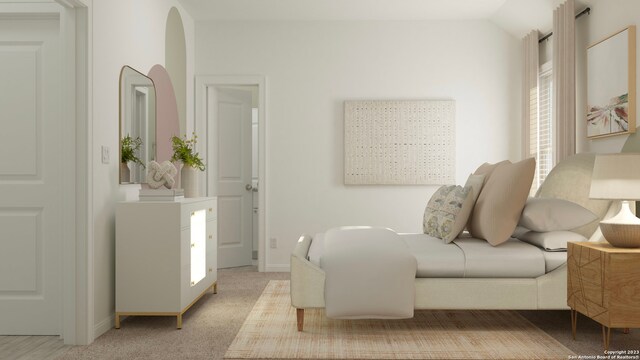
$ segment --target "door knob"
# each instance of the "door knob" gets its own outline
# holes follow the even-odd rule
[[[246,184],[245,187],[246,190],[249,191],[253,190],[253,186],[250,184]]]

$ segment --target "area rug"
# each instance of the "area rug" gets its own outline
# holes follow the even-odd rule
[[[296,311],[290,304],[289,280],[271,280],[267,286],[242,326],[225,355],[225,359],[564,359],[575,354],[514,311],[416,311],[414,318],[403,320],[334,320],[326,318],[322,309],[310,309],[305,311],[304,332],[298,332],[296,325]]]

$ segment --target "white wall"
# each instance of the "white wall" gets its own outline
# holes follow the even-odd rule
[[[124,199],[127,190],[132,190],[132,186],[120,186],[118,182],[118,158],[119,130],[118,123],[119,101],[119,73],[122,65],[128,65],[146,74],[154,64],[165,64],[165,31],[167,16],[172,5],[180,11],[185,29],[187,49],[187,99],[193,99],[194,21],[183,9],[177,0],[111,0],[93,2],[93,125],[93,175],[94,239],[94,281],[95,295],[94,314],[96,337],[112,327],[115,304],[114,290],[115,274],[114,266],[115,210],[116,202]],[[111,154],[111,162],[107,165],[101,163],[101,146],[109,146]],[[187,106],[187,119],[193,118],[193,106]]]
[[[615,136],[599,139],[587,140],[586,135],[586,113],[587,104],[586,99],[587,90],[586,79],[586,50],[588,46],[607,37],[612,34],[630,25],[640,26],[640,1],[634,0],[590,0],[585,2],[593,9],[589,15],[577,21],[577,44],[576,48],[577,70],[577,90],[576,103],[577,109],[576,113],[577,123],[577,152],[593,152],[600,153],[619,152],[630,136],[626,135]],[[640,152],[640,139],[635,135],[631,135],[635,150]],[[637,30],[636,58],[640,61],[640,37]],[[640,85],[640,72],[637,72],[636,84]],[[636,105],[640,99],[640,92],[637,92]],[[636,113],[636,124],[640,126]]]
[[[487,21],[371,22],[367,21],[299,22],[263,22],[196,22],[196,73],[204,75],[217,74],[261,74],[267,76],[266,133],[267,161],[267,238],[276,237],[279,245],[277,249],[267,249],[267,270],[287,269],[291,252],[300,233],[316,233],[338,225],[370,225],[387,226],[401,232],[414,232],[422,230],[422,214],[427,201],[437,187],[430,186],[343,186],[343,101],[349,99],[385,99],[452,98],[457,101],[456,118],[457,183],[463,183],[470,172],[485,161],[493,162],[508,158],[517,161],[520,155],[520,82],[521,42]]]

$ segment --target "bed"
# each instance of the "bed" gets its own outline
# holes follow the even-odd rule
[[[448,244],[424,234],[398,234],[416,259],[417,267],[415,281],[415,310],[438,309],[489,309],[502,310],[569,309],[566,302],[567,284],[566,252],[548,252],[514,238],[494,248],[485,241],[473,238],[465,234]],[[590,200],[588,196],[595,154],[578,154],[561,162],[551,171],[538,191],[536,197],[557,198],[574,202],[591,211],[599,218],[573,231],[577,235],[576,240],[583,237],[592,241],[603,241],[597,224],[601,219],[613,213],[617,204],[601,200]],[[325,307],[325,270],[320,266],[323,253],[322,234],[313,236],[307,235],[301,236],[291,256],[291,303],[297,310],[298,331],[303,331],[305,309]]]

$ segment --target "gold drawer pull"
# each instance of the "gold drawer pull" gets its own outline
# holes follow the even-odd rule
[[[191,281],[191,286],[195,285],[195,282],[193,281]]]
[[[209,272],[212,272],[212,268],[209,268]]]
[[[209,212],[212,212],[212,208],[209,208]]]
[[[212,235],[209,235],[208,238],[211,239],[212,239]]]
[[[191,248],[195,248],[195,243],[192,243],[191,246]]]

